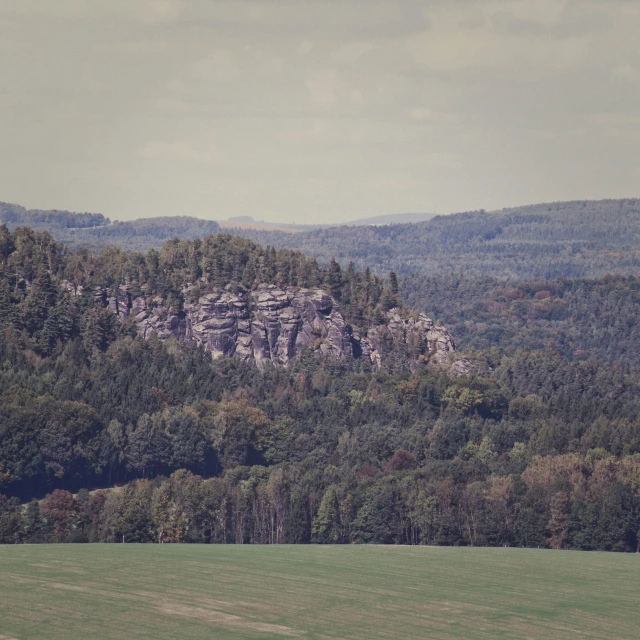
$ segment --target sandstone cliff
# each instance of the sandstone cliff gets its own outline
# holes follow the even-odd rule
[[[293,287],[279,288],[274,285],[261,285],[255,290],[229,286],[194,297],[192,288],[185,288],[185,307],[178,313],[168,308],[161,297],[131,297],[127,287],[122,287],[111,297],[105,290],[96,291],[96,295],[105,298],[109,307],[123,321],[130,317],[136,324],[139,332],[145,339],[154,331],[161,340],[173,336],[181,341],[193,341],[204,346],[214,357],[232,356],[255,361],[261,369],[268,362],[285,365],[307,348],[326,356],[364,358],[377,367],[384,367],[389,359],[401,357],[410,362],[426,361],[451,366],[454,373],[462,373],[466,368],[463,362],[452,364],[455,345],[451,335],[424,314],[405,319],[394,309],[388,312],[385,324],[372,327],[363,333],[346,322],[336,301],[322,290]]]

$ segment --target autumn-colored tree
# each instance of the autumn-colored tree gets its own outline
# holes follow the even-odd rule
[[[460,496],[459,511],[468,542],[469,546],[475,546],[486,541],[483,534],[484,516],[485,518],[483,496],[484,498],[484,483],[480,482],[474,482],[467,485],[463,488]]]
[[[492,523],[496,536],[496,542],[504,546],[510,546],[512,539],[515,521],[517,514],[517,506],[514,502],[514,490],[513,479],[509,476],[497,476],[489,479],[484,494],[488,517]]]
[[[180,502],[176,497],[174,482],[167,482],[162,484],[154,490],[152,498],[152,506],[154,523],[157,533],[157,541],[160,543],[178,543],[183,541],[185,537],[188,524],[184,511]]]
[[[568,533],[569,515],[571,504],[569,498],[566,492],[560,491],[553,495],[550,504],[550,518],[547,526],[550,534],[548,542],[552,549],[562,549],[566,542]]]
[[[77,524],[79,510],[77,501],[69,491],[57,489],[43,500],[41,512],[43,516],[46,520],[50,538],[54,542],[64,542],[68,540],[73,530]]]
[[[392,473],[396,471],[404,471],[414,469],[417,467],[417,462],[415,456],[408,451],[401,449],[395,451],[392,457],[386,464],[384,469],[385,473]]]

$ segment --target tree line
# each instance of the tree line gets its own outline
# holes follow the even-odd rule
[[[474,455],[455,463],[432,464],[420,467],[412,453],[398,449],[381,470],[363,466],[345,479],[335,465],[305,471],[304,466],[276,467],[235,467],[220,477],[206,478],[181,469],[170,476],[136,480],[114,490],[80,491],[76,494],[58,488],[41,501],[34,499],[24,507],[15,499],[0,497],[0,542],[50,542],[276,544],[345,544],[354,543],[537,547],[542,548],[623,551],[639,551],[638,518],[640,475],[640,455],[617,458],[595,449],[586,456],[574,454],[538,457],[525,467],[520,446],[498,461],[488,445],[481,443]],[[491,466],[495,473],[485,475]]]

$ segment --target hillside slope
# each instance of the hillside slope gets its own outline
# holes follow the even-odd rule
[[[28,210],[18,205],[0,202],[0,223],[6,224],[11,230],[19,226],[26,226],[38,231],[47,231],[54,235],[57,241],[62,242],[73,248],[82,247],[94,249],[109,245],[113,245],[128,250],[140,250],[145,251],[152,247],[159,248],[168,240],[178,237],[185,239],[193,239],[220,232],[220,226],[214,221],[185,216],[180,216],[145,218],[127,222],[114,222],[100,214],[50,210]]]
[[[487,275],[512,279],[598,277],[611,273],[626,275],[640,275],[640,200],[632,199],[541,204],[492,212],[478,211],[436,217],[428,221],[415,224],[368,227],[345,227],[317,230],[285,237],[277,234],[245,234],[255,240],[276,245],[297,248],[324,261],[334,257],[343,262],[354,261],[359,267],[368,264],[379,272],[394,270],[400,273],[418,272],[428,274],[462,272],[472,275]]]
[[[108,343],[108,333],[121,331],[103,313],[111,313],[125,328],[145,338],[173,339],[199,344],[215,357],[230,356],[254,362],[262,369],[268,364],[286,365],[306,351],[326,357],[360,359],[376,367],[433,361],[443,365],[449,364],[456,347],[451,336],[424,314],[411,314],[401,304],[395,285],[387,286],[377,277],[351,269],[344,272],[335,261],[324,269],[298,252],[261,247],[247,240],[226,235],[208,236],[203,240],[169,241],[159,253],[152,249],[146,255],[107,248],[96,255],[83,250],[70,253],[48,235],[23,228],[11,232],[0,226],[0,282],[3,291],[1,317],[17,330],[26,330],[36,350],[44,354],[54,351],[58,342],[67,340],[75,330],[95,344]]]
[[[637,369],[609,364],[623,358],[632,321],[637,284],[614,279],[544,289],[487,283],[484,290],[493,300],[478,313],[498,328],[502,322],[513,337],[482,348],[482,331],[475,350],[466,354],[469,372],[454,376],[448,367],[433,366],[428,331],[413,333],[415,340],[403,339],[424,319],[404,309],[395,320],[396,285],[351,267],[343,271],[335,261],[324,268],[296,251],[261,247],[241,238],[222,235],[191,241],[168,241],[161,251],[129,254],[112,247],[97,253],[66,250],[46,235],[23,228],[12,233],[0,226],[0,494],[0,542],[128,541],[133,542],[316,542],[522,546],[636,551],[640,524],[640,379]],[[517,340],[518,314],[564,314],[573,309],[583,332],[597,340],[608,331],[617,352],[594,351],[588,361],[565,349],[539,347],[525,330]],[[321,346],[344,345],[345,323],[354,322],[370,340],[386,317],[389,322],[381,339],[382,367],[362,357],[336,357]],[[475,298],[445,281],[422,291],[465,328]],[[255,354],[286,357],[300,335],[308,346],[282,366],[259,366]],[[605,313],[620,314],[622,327],[590,319],[602,300]],[[200,340],[181,340],[180,331],[202,336]],[[118,491],[87,491],[125,483]],[[465,295],[455,316],[458,293]]]

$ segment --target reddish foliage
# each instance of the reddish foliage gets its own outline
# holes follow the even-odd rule
[[[379,471],[374,467],[368,463],[361,466],[356,473],[356,476],[358,479],[371,478],[375,477]]]
[[[416,458],[409,452],[405,450],[396,450],[392,457],[387,463],[384,470],[386,474],[396,471],[415,469],[417,465]]]
[[[507,300],[523,299],[525,296],[524,292],[520,289],[514,288],[515,289],[508,290],[503,293],[503,298]]]
[[[77,520],[78,514],[78,504],[75,498],[69,491],[57,489],[45,499],[42,505],[42,515],[52,524],[54,541],[62,543],[69,534],[73,523]]]

